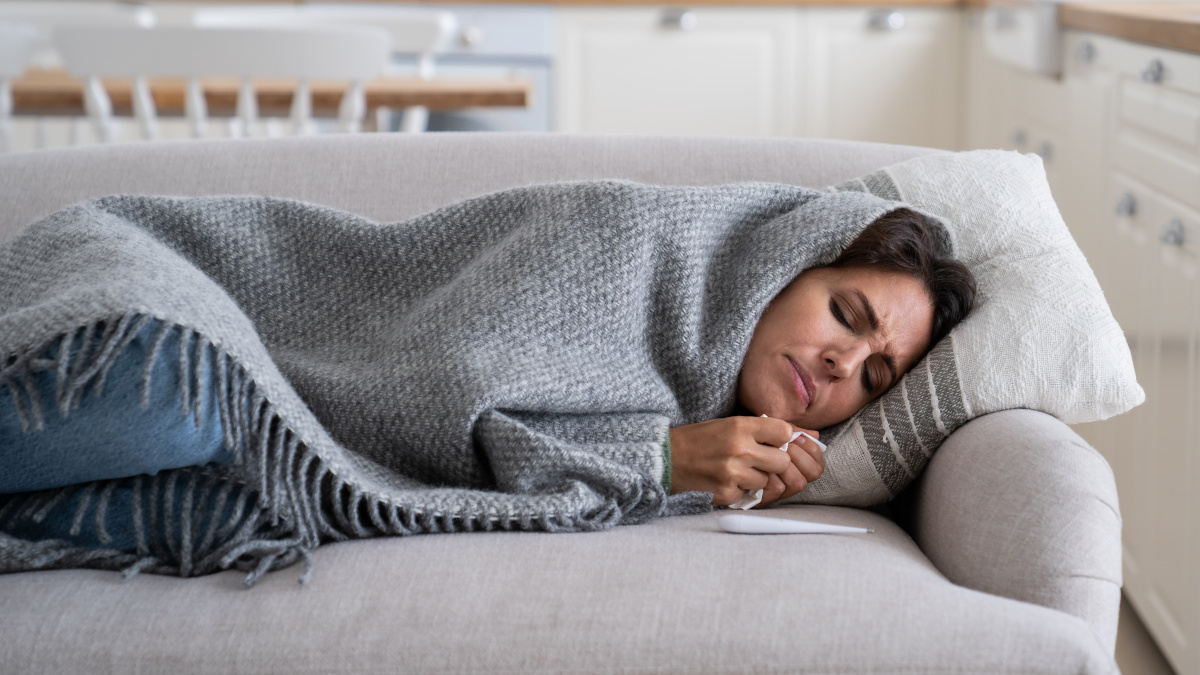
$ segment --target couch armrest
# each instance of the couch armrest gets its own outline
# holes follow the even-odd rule
[[[1062,422],[1046,414],[1029,410],[1012,410],[982,416],[955,431],[936,452],[909,496],[908,529],[918,545],[947,578],[958,585],[1051,608],[1079,617],[1088,623],[1109,655],[1114,653],[1122,578],[1121,521],[1114,477],[1106,460]]]

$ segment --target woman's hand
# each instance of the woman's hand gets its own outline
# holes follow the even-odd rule
[[[712,492],[714,505],[729,505],[739,500],[746,490],[764,489],[761,507],[797,493],[820,476],[824,468],[824,455],[815,444],[802,437],[789,444],[787,453],[779,451],[797,429],[783,420],[751,417],[728,417],[672,428],[670,432],[672,463],[671,471],[672,493],[694,490]],[[816,437],[817,432],[804,430]]]

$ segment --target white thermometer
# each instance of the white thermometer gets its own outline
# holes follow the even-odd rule
[[[755,516],[744,514],[728,514],[720,517],[718,521],[719,527],[726,532],[742,534],[807,534],[830,533],[869,533],[875,530],[865,528],[761,516]]]

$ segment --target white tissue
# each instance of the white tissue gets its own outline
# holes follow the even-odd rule
[[[762,488],[754,491],[747,490],[742,498],[738,501],[730,505],[730,509],[735,509],[748,510],[755,506],[761,502],[764,491]]]

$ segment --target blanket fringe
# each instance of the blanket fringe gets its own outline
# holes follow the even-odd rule
[[[55,407],[63,418],[79,407],[86,390],[99,397],[116,358],[152,323],[158,321],[141,373],[139,405],[148,407],[154,395],[152,372],[172,332],[179,333],[177,360],[180,413],[201,425],[210,388],[215,386],[217,414],[225,447],[233,453],[233,464],[192,467],[17,495],[0,495],[0,525],[7,533],[24,520],[41,523],[51,511],[77,496],[70,535],[81,535],[90,512],[99,543],[111,544],[110,503],[119,490],[129,491],[134,549],[88,548],[63,540],[20,541],[20,569],[87,567],[118,570],[127,578],[143,572],[196,576],[233,568],[246,572],[245,584],[250,587],[268,572],[302,562],[301,584],[312,578],[312,550],[324,542],[385,535],[504,530],[580,531],[606,529],[618,523],[640,522],[669,511],[677,513],[707,509],[707,505],[677,503],[674,509],[657,483],[649,490],[638,487],[588,513],[499,512],[484,507],[468,514],[439,512],[397,504],[343,479],[291,429],[245,368],[218,343],[192,329],[135,312],[88,323],[0,360],[0,385],[8,390],[22,429],[27,433],[45,428],[43,405],[33,378],[40,371],[55,372]],[[12,549],[14,537],[2,535],[2,545]],[[210,365],[216,377],[203,377]],[[56,344],[57,355],[46,357]]]

